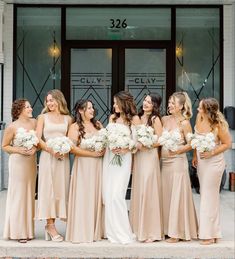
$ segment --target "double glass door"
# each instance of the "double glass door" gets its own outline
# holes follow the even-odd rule
[[[145,45],[136,46],[126,44],[121,46],[116,45],[108,47],[70,47],[70,105],[72,109],[78,99],[88,99],[92,101],[97,112],[96,117],[106,126],[109,116],[112,111],[113,95],[119,91],[124,90],[129,90],[134,97],[137,107],[140,108],[144,96],[153,92],[159,93],[163,97],[162,109],[165,110],[166,100],[169,91],[168,86],[170,82],[169,78],[170,70],[167,64],[168,47],[157,47]]]

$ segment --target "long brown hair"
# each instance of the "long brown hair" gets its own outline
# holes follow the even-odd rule
[[[60,113],[64,115],[68,115],[70,114],[68,109],[67,107],[67,103],[63,94],[60,90],[56,89],[54,89],[47,92],[47,93],[44,100],[44,107],[42,111],[42,113],[46,113],[50,111],[47,106],[47,96],[50,95],[51,95],[53,99],[55,99],[58,104],[58,108]]]
[[[118,106],[121,111],[121,113],[116,113],[114,109],[113,111],[114,115],[115,115],[113,121],[116,122],[117,118],[119,118],[122,112],[122,115],[124,119],[124,120],[130,127],[133,118],[136,114],[137,116],[137,109],[134,101],[134,97],[127,91],[121,91],[114,95],[114,98],[116,98],[116,99]]]
[[[220,111],[219,105],[218,101],[214,98],[210,97],[211,98],[206,98],[201,100],[202,108],[203,110],[206,114],[211,125],[212,130],[216,130],[214,129],[219,125],[223,126],[222,127],[227,129],[228,128],[228,124],[223,115]]]
[[[155,118],[159,117],[159,119],[161,119],[160,110],[161,103],[162,101],[162,97],[157,93],[151,93],[147,95],[146,95],[144,99],[148,96],[150,96],[152,104],[153,104],[153,109],[151,113],[148,118],[147,124],[148,126],[152,126],[153,122]],[[139,114],[138,114],[140,118],[144,113],[143,106],[141,106]]]
[[[93,103],[89,100],[78,100],[75,105],[73,109],[75,121],[77,124],[79,128],[80,137],[83,138],[86,132],[85,131],[84,122],[81,115],[79,111],[80,110],[86,111],[88,106],[89,101],[93,106]],[[95,113],[94,116],[91,120],[91,121],[95,128],[99,130],[101,128],[100,125],[95,118]]]

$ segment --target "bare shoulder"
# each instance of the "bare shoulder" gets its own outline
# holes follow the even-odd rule
[[[184,128],[185,127],[191,126],[190,121],[187,119],[186,119],[182,121],[181,124]]]
[[[100,121],[96,121],[96,124],[99,128],[103,128],[103,126],[101,122]]]
[[[70,129],[77,130],[79,130],[79,127],[77,123],[75,122],[71,124]]]
[[[114,121],[115,115],[116,114],[111,114],[109,118],[109,122],[113,123],[112,122]]]
[[[11,132],[15,132],[17,128],[17,122],[13,121],[15,122],[11,122],[6,128],[5,131]]]
[[[152,119],[152,123],[162,123],[160,118],[158,116],[154,116]]]
[[[38,121],[44,121],[45,115],[46,114],[39,114],[37,118]]]
[[[65,115],[65,117],[69,124],[72,124],[72,120],[73,120],[71,116],[69,115]]]
[[[167,115],[165,117],[164,115],[161,119],[162,123],[167,122],[165,121],[169,120],[169,117],[171,116]]]
[[[141,124],[141,121],[138,115],[135,115],[134,117],[133,115],[132,122],[133,125],[137,125]]]
[[[34,129],[35,127],[36,129],[37,122],[38,121],[34,118],[31,119],[31,123]]]

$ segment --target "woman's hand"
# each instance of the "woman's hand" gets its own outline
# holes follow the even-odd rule
[[[27,155],[31,156],[35,155],[35,154],[37,150],[37,149],[34,145],[31,149],[27,150]]]
[[[180,154],[180,150],[172,151],[173,150],[168,150],[169,157],[170,156],[175,156]]]
[[[197,168],[198,163],[197,156],[193,156],[192,162],[192,166],[195,168]]]
[[[113,148],[112,152],[117,155],[123,155],[127,153],[128,152],[129,152],[131,151],[127,148],[124,149],[118,148],[114,149]]]
[[[199,153],[200,154],[200,158],[202,159],[206,159],[211,158],[214,154],[213,149],[212,151],[208,151]]]
[[[137,148],[141,151],[146,151],[150,149],[151,148],[145,147],[145,146],[141,144],[140,148]]]
[[[100,157],[104,156],[106,149],[101,150],[103,151],[95,151],[91,153],[93,153],[93,157]]]
[[[29,152],[30,151],[23,147],[16,147],[16,153],[27,156],[31,155],[29,153]]]

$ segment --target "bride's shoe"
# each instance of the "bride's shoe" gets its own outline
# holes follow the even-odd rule
[[[48,241],[53,240],[51,241],[57,242],[61,242],[63,241],[63,237],[62,236],[58,234],[54,236],[50,233],[47,227],[49,226],[47,224],[45,227],[45,240]]]
[[[216,239],[214,238],[210,239],[205,239],[200,241],[200,244],[203,245],[208,245],[216,243]]]
[[[176,243],[180,241],[180,239],[178,238],[168,238],[166,241],[166,242],[171,243]]]

